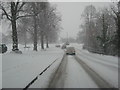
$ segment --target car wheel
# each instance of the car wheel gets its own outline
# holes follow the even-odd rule
[[[75,55],[75,53],[72,54]]]
[[[66,55],[69,55],[67,52]]]

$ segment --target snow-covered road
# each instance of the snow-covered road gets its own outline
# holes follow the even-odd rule
[[[31,85],[30,86],[29,88],[76,88],[88,88],[109,87],[113,87],[117,88],[118,86],[118,59],[117,57],[94,54],[82,49],[82,46],[77,44],[73,45],[74,46],[76,50],[76,56],[66,55],[65,56],[63,50],[59,48],[55,48],[55,46],[54,45],[45,51],[42,51],[34,52],[31,50],[25,50],[22,55],[10,53],[9,52],[3,55],[2,60],[3,60],[2,65],[2,77],[3,81],[2,82],[3,88],[25,88],[25,86],[29,84],[36,76],[38,76],[37,80]],[[57,61],[48,69],[41,75],[38,74],[43,71],[46,67],[54,61],[55,60]],[[64,54],[64,58],[62,60],[62,58]],[[84,63],[81,63],[81,61],[84,62]]]
[[[32,83],[34,84],[29,87],[32,88],[39,88],[43,87],[41,88],[45,87],[44,88],[48,87],[46,88],[98,88],[98,86],[92,79],[88,74],[76,60],[74,57],[75,56],[67,56],[65,55],[61,62],[58,62],[61,64],[55,64],[54,63],[54,67],[55,69],[55,65],[56,65],[57,69],[51,70],[49,70],[43,75],[50,74],[50,71],[52,71],[54,72],[51,72],[50,78],[47,77],[48,81],[47,79],[46,83],[44,82],[46,84],[46,87],[45,86],[45,85],[42,84],[42,86],[41,85],[42,82],[45,77],[41,76],[39,78],[35,83]],[[53,69],[53,65],[52,67],[49,68],[52,69]]]
[[[95,83],[86,72],[79,63],[75,60],[74,56],[68,56],[68,62],[66,70],[67,68],[66,72],[67,70],[67,75],[65,83],[65,86],[63,87],[68,88],[98,88],[98,87]]]
[[[77,48],[76,52],[77,50],[77,55],[82,61],[83,59],[85,63],[91,68],[95,71],[103,78],[108,82],[115,87],[118,87],[118,58],[116,57],[106,56],[95,54],[88,53],[83,50],[78,50]]]
[[[108,80],[104,79],[105,78],[100,75],[102,74],[98,74],[98,72],[93,70],[93,69],[88,66],[85,62],[76,56],[71,56],[67,55],[69,56],[65,56],[56,72],[53,74],[53,78],[51,80],[51,84],[50,82],[49,88],[117,88],[113,86],[114,85],[108,82],[106,81]]]

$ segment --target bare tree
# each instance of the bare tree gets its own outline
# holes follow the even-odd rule
[[[87,7],[86,7],[83,16],[84,14],[84,22],[81,28],[83,30],[84,34],[83,38],[84,47],[88,50],[92,52],[105,54],[116,55],[116,44],[117,46],[116,41],[117,43],[116,35],[115,20],[113,18],[113,14],[109,8],[103,8],[99,10],[99,11],[92,7],[91,9],[91,5]]]
[[[46,7],[39,15],[38,23],[39,29],[39,34],[41,42],[41,49],[44,49],[44,44],[46,41],[46,48],[50,47],[49,46],[48,44],[49,44],[50,39],[53,39],[54,41],[55,38],[50,38],[56,35],[55,34],[57,35],[57,31],[59,26],[58,24],[60,20],[59,14],[58,16],[56,13],[56,7],[53,7],[49,4],[51,3],[46,2]]]
[[[30,33],[31,35],[31,32],[30,32],[32,28],[32,22],[30,17],[26,17],[19,19],[18,24],[18,28],[17,26],[18,30],[18,36],[19,42],[22,41],[20,42],[24,42],[25,48],[27,47],[27,40],[28,42],[27,38],[27,34]],[[33,31],[33,30],[32,29],[32,31]]]
[[[116,20],[116,24],[117,28],[116,26],[117,30],[117,38],[115,39],[118,39],[118,44],[117,42],[118,48],[118,55],[120,58],[120,45],[119,47],[120,43],[120,0],[117,4],[116,10],[115,8],[111,8],[115,15],[114,16],[115,22]]]
[[[27,5],[26,9],[27,8],[26,10],[27,12],[28,13],[32,15],[33,15],[32,19],[33,17],[33,38],[34,46],[33,50],[36,51],[37,51],[38,35],[38,19],[40,15],[46,7],[46,2],[29,2]],[[41,19],[41,18],[40,17],[40,19]]]
[[[46,31],[45,35],[46,41],[46,46],[48,49],[49,45],[48,44],[50,39],[51,39],[51,37],[57,35],[58,32],[60,28],[59,26],[60,26],[59,22],[61,21],[61,18],[58,14],[57,16],[56,9],[55,7],[51,7],[49,8],[48,9],[46,15],[47,22],[46,25]],[[54,38],[52,38],[54,40],[56,39]],[[57,39],[57,37],[55,38]]]
[[[3,10],[3,14],[1,15],[6,15],[7,19],[11,21],[12,27],[12,33],[13,47],[12,51],[19,51],[18,46],[18,40],[17,31],[17,27],[16,29],[17,25],[16,27],[17,19],[18,19],[22,17],[24,17],[19,14],[22,10],[22,9],[25,4],[25,2],[19,2],[19,0],[17,2],[13,2],[7,3],[6,4],[8,8],[6,9],[3,3],[1,5],[1,9]]]
[[[82,25],[86,28],[84,28],[86,36],[84,41],[86,42],[84,44],[86,48],[94,47],[95,48],[94,44],[95,46],[94,42],[95,44],[94,37],[95,33],[94,35],[95,31],[95,24],[96,12],[96,8],[92,5],[90,5],[86,7],[83,14],[82,15],[83,19],[84,17],[84,25]]]

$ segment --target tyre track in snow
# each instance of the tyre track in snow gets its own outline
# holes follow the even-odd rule
[[[66,68],[67,72],[66,75],[67,73],[67,77],[65,77],[65,83],[64,88],[100,88],[98,86],[91,78],[82,67],[75,59],[73,55],[67,55],[68,58],[67,69]]]
[[[48,88],[63,88],[64,86],[64,82],[65,78],[64,80],[65,76],[66,69],[67,63],[67,58],[65,54],[64,55],[61,62],[58,67],[56,71],[54,72],[50,82],[49,83]]]
[[[64,55],[64,56],[56,71],[54,72],[50,82],[49,81],[48,89],[51,88],[64,88],[64,86],[66,75],[65,76],[66,71],[66,67],[69,60],[68,56],[66,55]],[[93,81],[94,82],[95,82],[97,86],[101,89],[102,87],[102,89],[105,88],[109,88],[113,90],[116,90],[116,88],[115,88],[106,81],[93,70],[85,63],[80,59],[76,56],[73,56],[74,59],[72,60],[76,60],[85,71],[87,75],[88,74]]]
[[[105,67],[108,67],[111,68],[111,69],[116,70],[118,71],[118,69],[119,67],[111,65],[111,63],[109,65],[107,61],[104,61],[106,63],[100,62],[99,60],[94,60],[94,59],[99,59],[97,57],[94,57],[91,55],[85,53],[85,55],[84,54],[80,54],[77,49],[77,54],[79,54],[81,56],[82,55],[82,57],[86,58],[86,59],[91,59],[91,61],[92,61],[98,64],[104,65]],[[83,52],[84,53],[84,52]],[[87,56],[87,57],[86,57]],[[103,60],[102,60],[103,61]],[[107,62],[107,63],[106,62]]]
[[[54,72],[50,82],[49,81],[48,89],[51,88],[64,88],[64,86],[66,75],[65,76],[66,71],[66,67],[69,60],[68,56],[66,55],[64,55],[63,58],[56,71]],[[92,69],[85,63],[79,58],[75,55],[76,56],[73,56],[74,59],[72,60],[76,60],[85,71],[87,75],[88,74],[90,77],[97,85],[100,89],[107,88],[114,90],[116,90],[116,88],[115,88],[105,80],[97,73]]]
[[[86,59],[87,61],[90,61],[92,63],[93,62],[93,63],[96,63],[96,66],[97,64],[100,65],[101,67],[104,67],[110,71],[115,71],[115,72],[113,72],[113,73],[118,73],[119,76],[119,73],[120,73],[119,68],[108,64],[108,63],[107,64],[103,62],[100,62],[100,60],[96,60],[97,58],[95,58],[94,57],[90,55],[90,56],[89,55],[85,55],[79,52],[78,52],[78,50],[76,50],[77,51],[77,54],[81,60],[85,60]],[[114,80],[114,79],[113,80],[111,79],[112,78],[112,75],[111,75],[111,78],[107,79],[105,77],[103,79],[110,83],[111,85],[113,85],[113,87],[117,88],[119,84],[115,84],[117,82],[118,82],[117,79]],[[109,77],[110,75],[108,74],[105,75],[106,77]],[[102,73],[107,73],[107,72],[104,72],[104,69]],[[96,70],[92,69],[97,72]],[[98,74],[101,74],[98,72]],[[80,56],[81,56],[81,59]],[[118,77],[119,78],[118,76],[116,78]],[[111,83],[111,82],[113,82]],[[91,67],[92,68],[92,67]],[[112,72],[111,72],[112,73]],[[102,76],[101,77],[102,77]],[[110,80],[110,81],[109,81]],[[114,83],[114,84],[113,84]]]
[[[76,56],[74,56],[75,60],[79,63],[86,72],[98,86],[100,88],[112,88],[112,90],[116,89],[115,90],[117,89],[115,88],[101,77],[101,76],[92,69],[84,62],[82,61],[84,60],[82,60]]]

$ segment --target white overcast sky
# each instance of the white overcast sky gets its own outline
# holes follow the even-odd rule
[[[62,17],[62,24],[63,30],[61,30],[60,37],[67,37],[67,31],[68,33],[68,37],[71,37],[76,38],[77,34],[80,29],[79,30],[79,25],[82,23],[80,19],[81,19],[81,15],[83,12],[84,8],[88,5],[93,5],[97,8],[109,7],[108,6],[110,5],[110,1],[109,3],[107,2],[90,2],[92,3],[88,2],[55,2],[53,3],[52,1],[52,3],[57,5],[57,8],[60,13],[61,13]]]
[[[68,1],[72,1],[74,0],[69,0],[66,2],[51,2],[51,3],[56,5],[58,12],[60,12],[61,16],[62,14],[62,19],[61,23],[63,28],[60,33],[60,37],[67,37],[67,34],[68,32],[68,36],[71,37],[76,38],[77,34],[80,29],[79,30],[79,25],[82,23],[80,19],[81,17],[81,15],[84,9],[87,5],[93,5],[97,8],[101,7],[105,7],[109,5],[111,3],[105,2],[95,2],[97,3],[93,2],[89,3],[91,2],[70,2]],[[3,31],[1,32],[6,33],[9,29],[10,31],[10,27],[7,27],[10,25],[4,24],[2,22],[2,29],[0,31]],[[1,29],[1,24],[0,27]],[[84,0],[86,1],[88,0]]]

